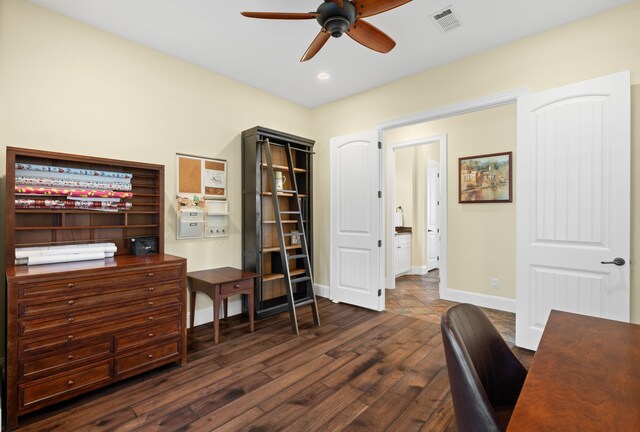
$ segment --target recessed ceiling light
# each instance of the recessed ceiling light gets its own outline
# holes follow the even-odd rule
[[[317,79],[322,80],[326,80],[330,79],[330,74],[326,72],[321,72],[317,74]]]

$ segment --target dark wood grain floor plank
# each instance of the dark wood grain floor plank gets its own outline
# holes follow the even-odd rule
[[[127,431],[230,431],[272,432],[288,428],[292,431],[411,431],[454,432],[455,424],[439,325],[439,313],[452,303],[439,300],[434,277],[407,276],[397,279],[397,289],[387,295],[393,312],[376,312],[319,299],[319,306],[323,327],[314,327],[310,308],[301,308],[299,316],[300,336],[291,335],[288,314],[282,314],[256,322],[255,333],[248,333],[246,318],[237,316],[222,320],[220,343],[214,345],[212,324],[201,325],[189,331],[189,361],[186,367],[169,366],[141,375],[22,418],[20,432]],[[513,340],[513,315],[489,310],[488,314],[508,340]],[[523,350],[516,350],[517,355],[528,365],[532,354]]]

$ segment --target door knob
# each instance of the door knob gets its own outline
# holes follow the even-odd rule
[[[623,258],[617,257],[612,260],[614,261],[608,261],[610,262],[605,261],[601,261],[601,264],[613,264],[617,266],[622,266],[625,264],[625,260]]]

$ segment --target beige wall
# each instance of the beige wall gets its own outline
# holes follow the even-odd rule
[[[0,5],[0,140],[1,149],[0,178],[5,176],[5,146],[17,146],[162,164],[166,167],[165,201],[166,207],[166,252],[188,258],[189,271],[214,267],[241,265],[241,195],[240,134],[242,130],[261,125],[303,136],[312,136],[309,110],[229,79],[45,10],[25,1],[1,0]],[[230,237],[221,239],[176,240],[173,204],[176,191],[175,152],[228,159],[228,191],[230,210]],[[198,309],[209,308],[210,303],[199,298]],[[4,205],[0,214],[4,221]]]
[[[329,285],[329,178],[329,138],[374,127],[376,123],[457,102],[524,87],[537,91],[630,68],[632,72],[632,175],[633,193],[632,260],[640,253],[640,188],[638,184],[640,129],[640,57],[637,44],[640,39],[640,0],[618,9],[502,46],[313,110],[309,110],[244,85],[39,8],[23,0],[0,1],[0,144],[165,164],[167,172],[166,195],[167,212],[166,251],[187,257],[190,270],[240,264],[240,131],[258,124],[316,139],[315,214],[315,271],[317,283]],[[171,206],[175,192],[175,152],[225,158],[229,161],[230,238],[186,241],[176,241]],[[640,321],[640,272],[632,271],[632,317]],[[454,287],[482,292],[485,281],[477,285]],[[4,177],[4,160],[0,164],[0,177]]]
[[[376,123],[454,103],[520,88],[527,88],[533,92],[625,70],[631,70],[632,88],[632,260],[640,255],[640,190],[637,173],[640,169],[640,115],[640,57],[638,45],[640,38],[640,0],[636,0],[628,5],[496,48],[478,54],[313,110],[311,123],[315,126],[317,172],[326,172],[329,164],[329,138],[336,136],[374,128]],[[316,257],[321,257],[316,263],[316,280],[322,284],[329,284],[328,252],[328,228],[329,213],[328,179],[316,176]],[[640,272],[632,270],[632,319],[640,322]],[[474,287],[455,287],[461,289],[477,289]]]
[[[399,148],[395,150],[395,168],[394,209],[398,206],[402,206],[404,217],[404,225],[412,228],[412,267],[422,267],[426,264],[425,257],[425,239],[426,174],[427,160],[439,161],[440,148],[438,143],[431,143]],[[423,138],[428,138],[434,135],[429,128],[404,127],[390,130],[385,133],[385,142],[389,145],[406,141],[414,141]]]
[[[515,165],[516,125],[516,105],[512,104],[505,106],[391,130],[385,134],[385,142],[390,143],[446,134],[447,138],[448,243],[448,288],[510,298],[515,298],[515,200],[511,203],[473,204],[459,204],[458,199],[458,158],[476,155],[512,151]],[[413,212],[416,221],[424,221],[425,176],[423,168],[416,171],[414,182],[414,199]],[[424,265],[424,228],[421,223],[415,223],[414,231],[413,265]],[[437,144],[416,147],[415,165],[424,168],[427,158],[439,158],[433,151]],[[489,287],[491,278],[499,278],[498,289]]]

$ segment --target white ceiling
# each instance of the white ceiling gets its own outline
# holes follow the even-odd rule
[[[307,107],[316,107],[487,49],[591,15],[630,2],[625,0],[415,0],[391,11],[366,19],[396,40],[397,46],[387,55],[371,51],[345,36],[339,39],[332,38],[314,58],[304,64],[298,61],[321,28],[315,20],[291,21],[250,19],[240,16],[241,11],[314,12],[321,0],[29,0],[34,3],[167,54],[219,73]],[[443,35],[429,19],[429,15],[451,5],[463,25]],[[320,72],[330,72],[330,81],[318,81],[315,76]]]

